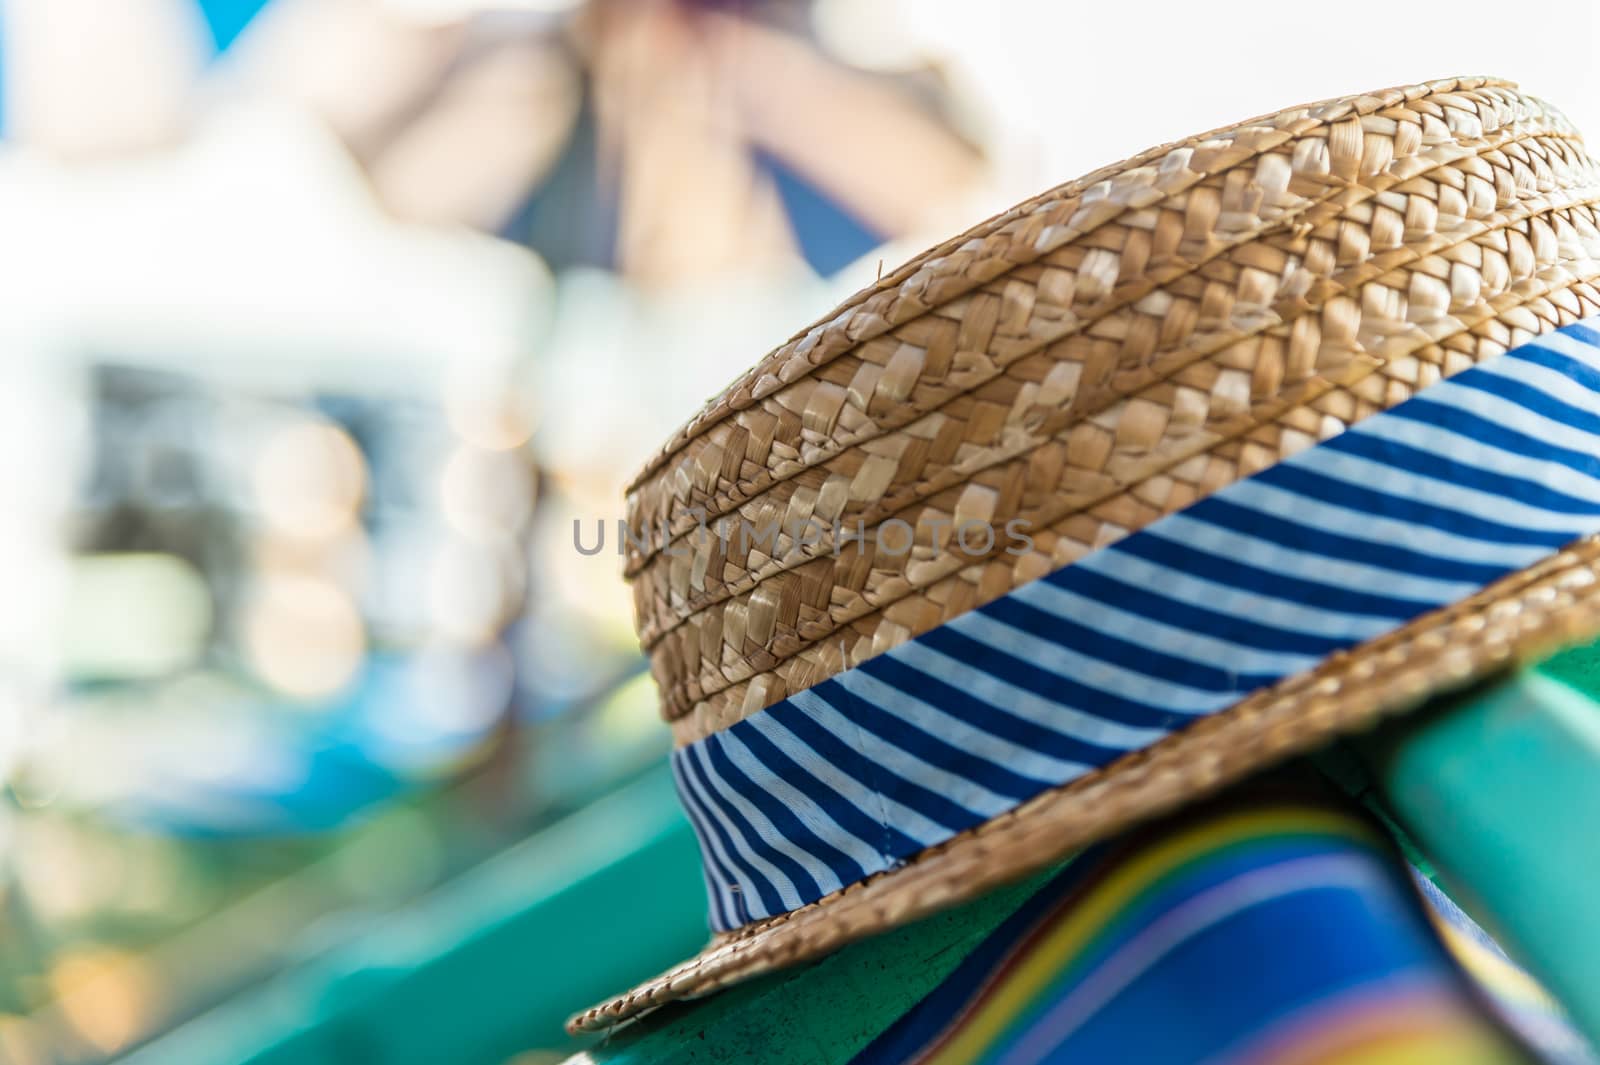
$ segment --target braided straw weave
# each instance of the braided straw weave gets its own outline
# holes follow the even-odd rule
[[[629,557],[638,622],[677,742],[686,745],[1052,571],[1489,357],[1600,311],[1600,170],[1560,114],[1501,80],[1452,79],[1299,107],[1153,151],[1045,193],[917,258],[762,360],[678,432],[629,490]],[[1275,686],[816,903],[719,937],[698,958],[573,1020],[574,1030],[602,1028],[660,1004],[818,955],[1053,862],[1075,848],[1555,643],[1600,632],[1600,536]],[[973,520],[992,530],[1024,522],[1027,550],[998,536],[973,545],[957,533]]]
[[[677,741],[686,744],[1007,592],[1243,476],[1260,469],[1375,412],[1389,408],[1444,375],[1600,311],[1600,233],[1591,214],[1585,224],[1597,256],[1578,262],[1579,270],[1527,300],[1505,301],[1497,317],[1487,318],[1386,362],[1356,361],[1343,373],[1326,376],[1274,410],[1257,408],[1198,437],[1201,446],[1162,471],[1105,494],[1084,499],[1075,492],[1064,456],[1070,454],[1072,441],[1056,442],[1035,461],[1021,465],[1018,515],[1031,521],[1033,550],[1019,557],[1002,553],[975,561],[956,546],[926,561],[922,573],[946,575],[879,608],[864,594],[855,608],[814,622],[811,631],[771,640],[770,646],[789,655],[763,671],[760,656],[728,668],[752,679],[715,691],[672,722]],[[778,586],[806,579],[837,560],[828,558],[777,578]],[[886,559],[886,565],[917,566],[916,552]],[[836,562],[853,564],[862,554],[847,549]],[[996,505],[995,525],[1010,513]]]
[[[701,512],[714,516],[835,454],[909,422],[1058,336],[1090,330],[1103,315],[1126,306],[1272,229],[1303,231],[1430,169],[1536,132],[1571,135],[1564,121],[1538,102],[1497,84],[1474,92],[1406,101],[1392,114],[1364,114],[1362,125],[1342,137],[1322,126],[1259,156],[1220,155],[1216,142],[1256,132],[1260,122],[1283,124],[1310,111],[1337,111],[1335,104],[1291,111],[1167,149],[1163,168],[1214,166],[1211,172],[1155,182],[1158,172],[1136,160],[1058,189],[957,239],[968,246],[989,235],[982,258],[943,255],[951,245],[930,252],[842,309],[827,326],[845,318],[858,325],[867,308],[893,292],[904,306],[928,282],[891,284],[909,273],[949,275],[957,265],[971,277],[959,288],[946,276],[942,303],[927,306],[916,329],[894,329],[841,349],[837,338],[814,374],[788,357],[823,328],[820,324],[768,357],[696,420],[704,434],[671,446],[636,482],[630,503],[640,521],[668,522],[676,535],[694,527]],[[744,433],[709,423],[721,406],[735,407],[749,377],[778,364],[788,386],[761,401],[766,415],[729,414]],[[1093,238],[1065,244],[1075,233],[1052,219],[1075,217],[1070,207],[1115,196],[1151,201],[1093,224]],[[1171,347],[1170,328],[1194,328],[1185,316],[1164,312],[1152,322],[1098,330],[1108,340],[1135,345],[1159,336]],[[1226,276],[1204,292],[1203,310],[1210,318],[1229,318],[1238,277]],[[1415,224],[1408,211],[1428,208],[1399,201],[1399,213],[1380,219],[1378,251],[1386,250],[1382,225]],[[1235,267],[1278,275],[1284,265],[1246,254]],[[1362,257],[1361,234],[1347,227],[1337,246],[1341,255]],[[991,234],[997,223],[1025,213],[1033,226]],[[655,553],[653,544],[632,553],[630,574]],[[1100,196],[1080,195],[1098,177],[1109,189]],[[1041,268],[1012,277],[988,276],[1032,264]],[[1172,195],[1133,191],[1153,184],[1171,188]],[[1481,172],[1503,197],[1513,187]],[[1477,106],[1471,117],[1449,110],[1465,102]],[[1447,125],[1429,129],[1426,119],[1447,116]],[[1449,210],[1450,190],[1432,202]],[[1198,143],[1210,150],[1199,159],[1191,149]]]
[[[908,317],[872,338],[798,365],[795,342],[762,362],[790,383],[741,409],[737,383],[629,493],[630,525],[671,535],[631,546],[638,626],[680,740],[688,741],[991,599],[1348,423],[1338,412],[1354,388],[1359,414],[1391,405],[1419,386],[1503,349],[1502,316],[1526,305],[1534,333],[1568,321],[1548,297],[1573,290],[1569,314],[1581,314],[1600,258],[1595,209],[1600,177],[1570,127],[1551,109],[1503,84],[1483,80],[1443,82],[1290,111],[1158,152],[1042,197],[968,235],[988,253],[968,258],[952,297]],[[999,528],[1016,518],[1035,532],[1033,550],[1016,557],[998,540],[981,556],[952,546],[952,532],[974,520]],[[923,272],[948,270],[947,244],[843,312],[852,322],[889,291],[930,291]],[[876,551],[877,532],[893,543],[905,525],[916,531],[912,550]],[[1086,202],[1123,205],[1081,218]],[[1279,426],[1273,446],[1258,440],[1266,424]]]

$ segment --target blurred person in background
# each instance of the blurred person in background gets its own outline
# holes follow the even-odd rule
[[[359,931],[366,918],[445,880],[646,764],[659,751],[614,556],[579,566],[567,547],[573,519],[612,519],[629,468],[681,410],[769,337],[771,320],[798,320],[875,269],[879,245],[939,228],[981,200],[987,169],[971,106],[930,56],[909,55],[875,70],[830,53],[844,5],[621,2],[397,0],[10,0],[0,10],[0,198],[5,475],[17,499],[0,521],[0,567],[15,593],[0,619],[5,780],[5,950],[0,952],[0,1061],[99,1062]]]

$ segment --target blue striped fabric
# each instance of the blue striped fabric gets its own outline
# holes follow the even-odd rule
[[[724,930],[795,909],[876,872],[1237,701],[1246,693],[1317,665],[1324,657],[1455,601],[1600,526],[1600,322],[1592,318],[1473,367],[1388,410],[1049,575],[675,752],[679,791],[701,842],[714,927]]]
[[[1408,868],[1381,831],[1356,805],[1328,797],[1303,770],[1276,775],[1079,854],[980,942],[940,984],[851,1059],[850,1065],[1034,1065],[1045,1063],[1204,1065],[1531,1065],[1598,1065],[1568,1017],[1480,928],[1422,875]]]

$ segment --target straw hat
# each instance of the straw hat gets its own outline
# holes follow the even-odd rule
[[[1600,629],[1600,356],[1600,243],[1600,171],[1561,114],[1502,80],[1463,77],[1297,107],[1155,150],[1046,192],[916,258],[770,354],[698,413],[647,466],[630,490],[628,560],[640,629],[675,737],[679,791],[702,844],[715,938],[699,956],[570,1022],[587,1031],[832,950],[1045,866],[1081,846],[1525,656]]]

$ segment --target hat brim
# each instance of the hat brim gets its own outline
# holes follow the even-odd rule
[[[968,900],[1054,863],[1082,847],[1220,790],[1256,772],[1417,707],[1430,698],[1571,643],[1600,636],[1600,534],[1581,540],[1451,606],[1442,608],[1266,689],[1165,739],[1053,790],[922,853],[902,866],[869,878],[807,906],[715,938],[701,953],[626,992],[569,1019],[573,1034],[605,1030],[670,1002],[707,994],[773,970],[813,960],[848,944]]]

